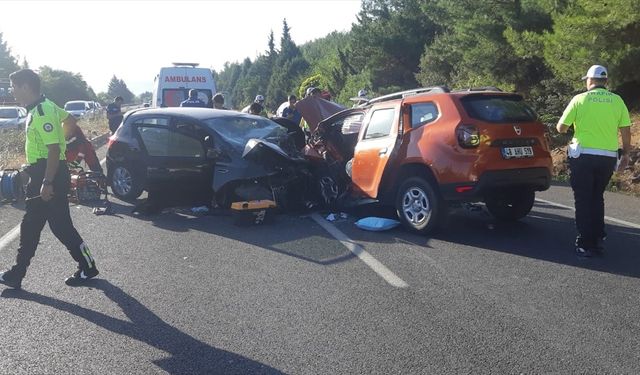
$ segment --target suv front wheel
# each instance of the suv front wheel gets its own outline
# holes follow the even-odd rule
[[[533,206],[535,198],[535,191],[531,189],[511,189],[509,190],[499,190],[490,195],[485,198],[485,203],[490,213],[499,220],[506,221],[516,221],[526,216],[531,210]]]
[[[398,217],[405,226],[411,230],[423,234],[427,234],[436,230],[441,222],[445,208],[445,204],[431,184],[422,178],[416,177],[412,177],[404,181],[399,187],[396,198],[396,208]]]

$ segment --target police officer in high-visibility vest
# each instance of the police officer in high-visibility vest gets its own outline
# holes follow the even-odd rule
[[[586,81],[587,92],[575,96],[566,108],[557,125],[557,130],[561,133],[566,133],[570,126],[574,126],[574,136],[568,151],[571,185],[574,193],[575,205],[575,217],[578,234],[575,242],[577,256],[589,257],[603,253],[606,236],[604,221],[604,192],[614,171],[617,161],[620,160],[618,171],[624,170],[628,163],[631,144],[630,117],[627,107],[621,98],[605,88],[608,76],[607,68],[599,65],[592,65],[582,79]],[[618,131],[621,135],[623,147],[619,152]]]
[[[65,284],[73,286],[80,285],[99,274],[95,262],[89,249],[74,227],[70,215],[67,195],[70,187],[70,177],[65,160],[65,141],[62,124],[70,115],[40,94],[40,77],[30,69],[23,69],[9,75],[14,98],[29,110],[26,123],[26,153],[28,166],[26,171],[30,178],[26,193],[26,211],[20,226],[20,241],[15,265],[8,270],[0,273],[0,282],[14,288],[21,288],[21,284],[39,242],[42,229],[47,221],[52,232],[67,248],[73,258],[78,264],[77,271],[65,280]]]

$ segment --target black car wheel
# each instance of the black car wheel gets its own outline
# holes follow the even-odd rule
[[[398,217],[405,226],[411,230],[423,234],[429,234],[436,230],[442,222],[442,218],[445,212],[445,206],[444,202],[430,183],[422,178],[416,177],[412,177],[404,181],[400,186],[397,192],[396,201],[396,209]]]
[[[531,210],[533,206],[535,198],[535,191],[528,189],[512,189],[497,191],[486,197],[485,201],[487,208],[492,215],[498,219],[504,221],[516,221],[526,216]]]
[[[140,196],[143,190],[141,186],[141,181],[137,174],[135,174],[129,166],[121,165],[116,165],[113,169],[110,180],[111,189],[114,195],[123,200],[134,200]]]

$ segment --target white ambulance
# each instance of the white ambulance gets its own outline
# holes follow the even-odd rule
[[[173,63],[173,67],[163,67],[155,78],[152,101],[152,106],[157,107],[179,107],[180,103],[188,98],[188,92],[192,89],[198,90],[198,98],[210,105],[212,97],[216,92],[216,87],[211,70],[204,68],[198,68],[198,63]]]

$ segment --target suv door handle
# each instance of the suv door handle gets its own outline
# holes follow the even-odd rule
[[[384,148],[380,150],[379,151],[379,156],[385,155],[388,151],[388,148],[384,147],[386,148]]]

